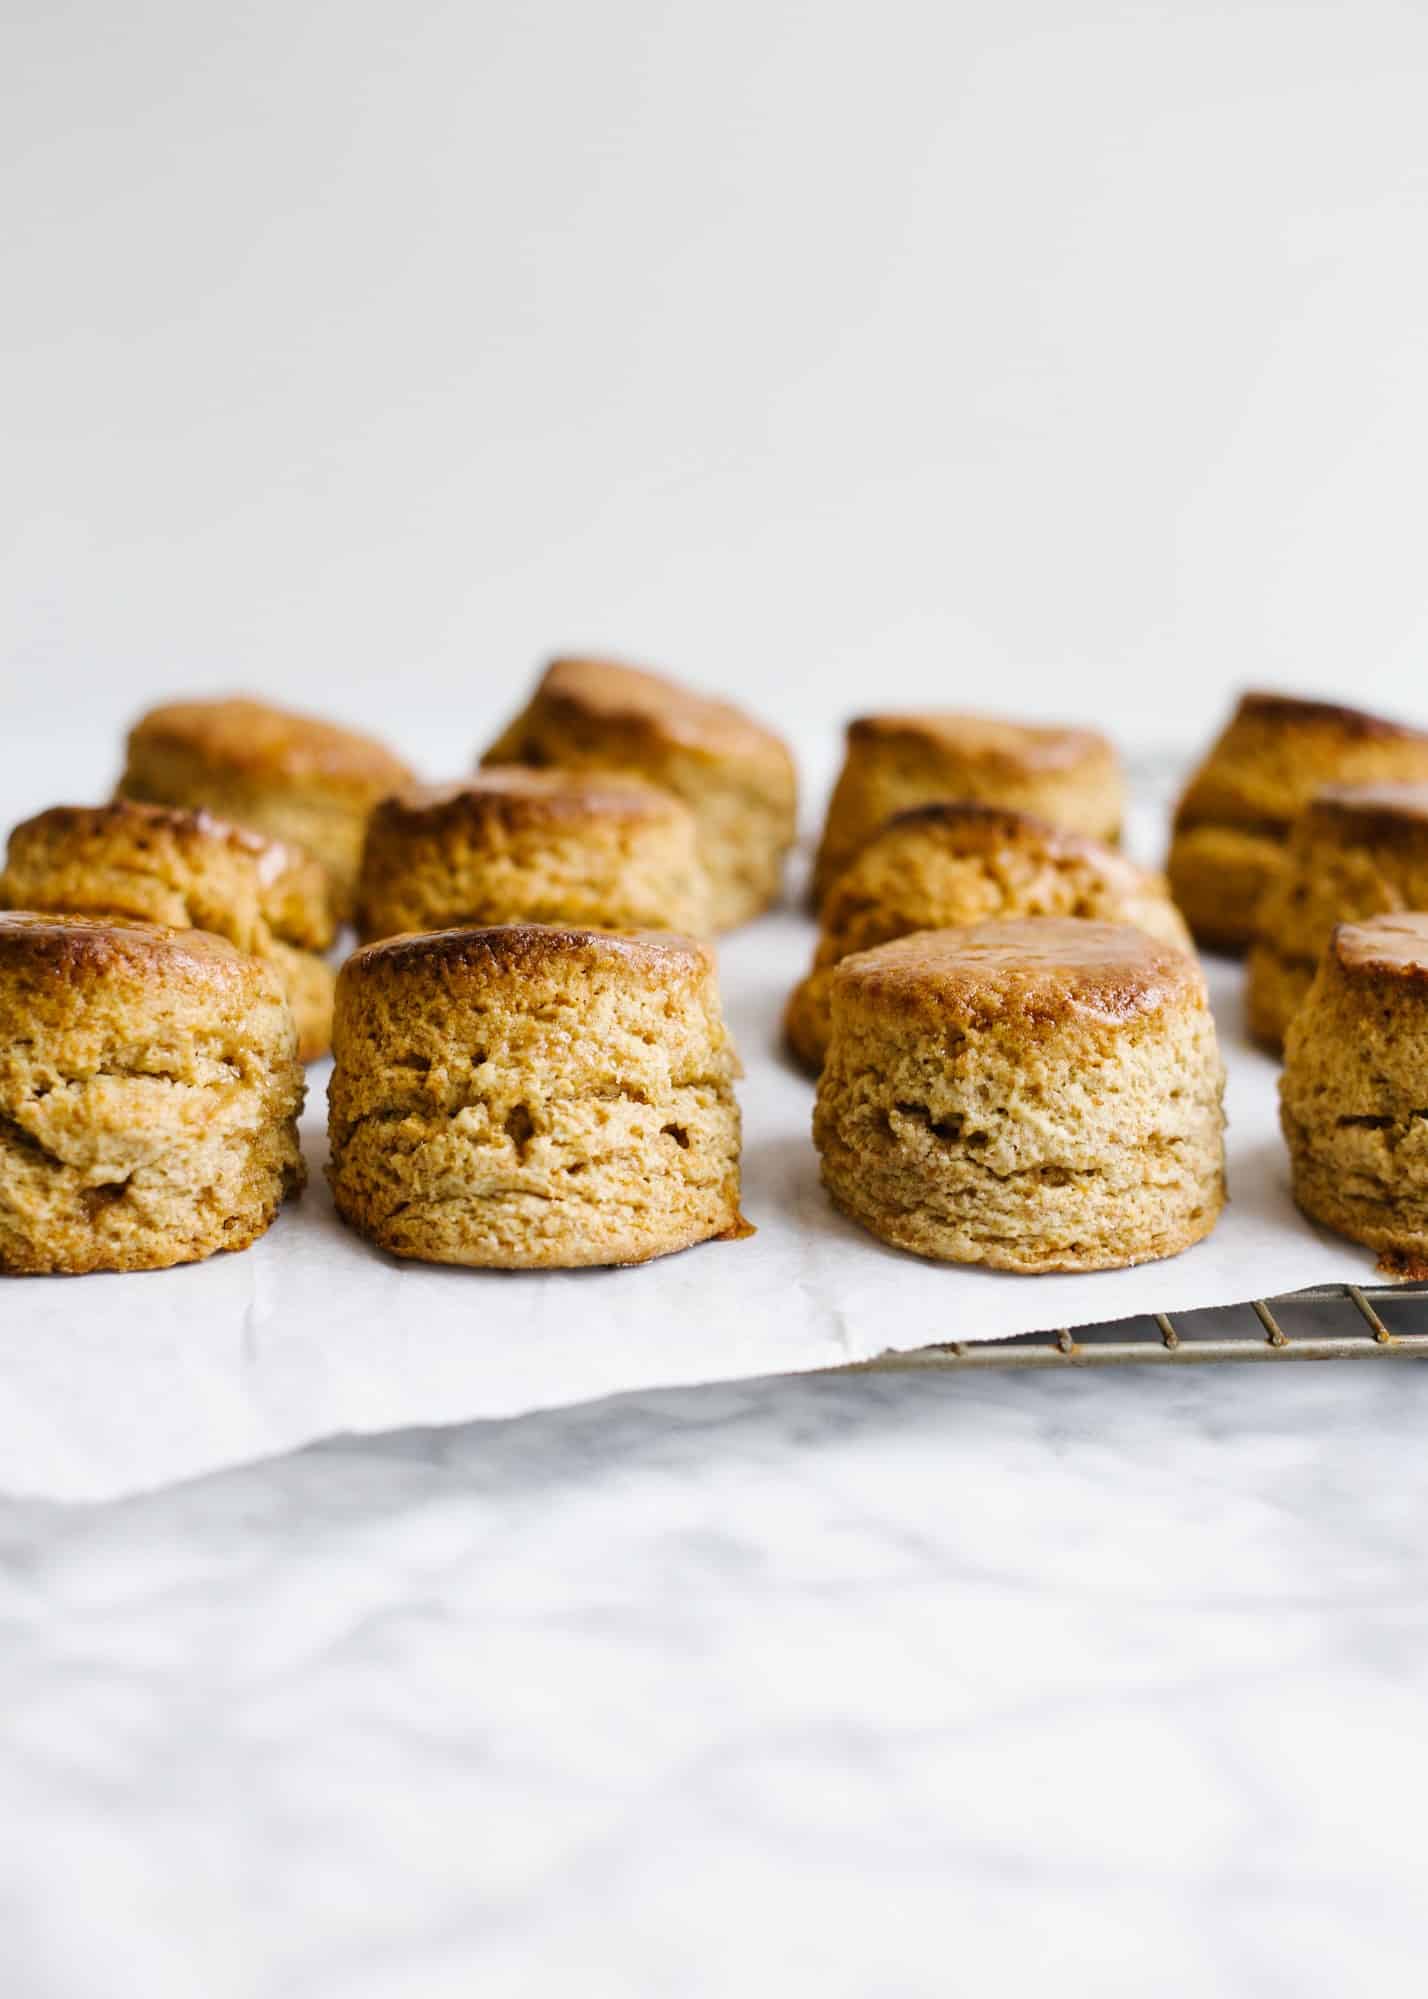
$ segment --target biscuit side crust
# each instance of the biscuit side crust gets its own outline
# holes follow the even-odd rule
[[[1307,997],[1316,973],[1316,960],[1284,955],[1263,939],[1252,944],[1248,958],[1245,1000],[1247,1024],[1251,1037],[1269,1053],[1281,1055],[1288,1025]]]
[[[1287,847],[1282,833],[1224,825],[1200,825],[1174,835],[1167,863],[1167,876],[1173,898],[1200,947],[1229,955],[1242,955],[1256,935],[1261,904],[1284,874]]]
[[[125,769],[117,788],[118,796],[154,804],[206,809],[223,818],[308,851],[329,870],[338,918],[349,915],[368,810],[379,798],[412,782],[410,770],[380,745],[328,725],[244,701],[174,704],[144,717],[131,732]]]
[[[709,926],[709,888],[697,853],[694,817],[677,798],[644,783],[523,770],[499,773],[499,783],[453,789],[425,807],[413,793],[378,806],[369,821],[357,896],[358,931],[368,940],[405,931],[524,922],[608,929],[706,930]]]
[[[1282,873],[1260,906],[1257,933],[1282,955],[1318,960],[1338,923],[1428,908],[1428,791],[1423,792],[1424,815],[1389,816],[1378,805],[1368,809],[1321,800],[1308,807],[1296,825]],[[1343,794],[1354,801],[1360,794]]]
[[[318,862],[298,849],[196,811],[154,807],[126,800],[95,807],[55,807],[23,823],[12,832],[0,885],[0,905],[42,912],[118,916],[170,926],[208,931],[280,967],[298,1023],[304,1060],[316,1059],[328,1046],[334,973],[319,954],[333,942],[336,926],[327,874]]]
[[[209,929],[247,950],[259,949],[266,932],[302,949],[324,950],[332,944],[337,929],[326,874],[304,850],[217,818],[205,810],[153,806],[125,799],[97,806],[56,806],[16,826],[10,836],[0,888],[10,907],[115,914],[182,927]]]
[[[1114,750],[1105,739],[1084,731],[1030,731],[983,717],[864,717],[849,727],[847,753],[830,801],[814,867],[814,900],[824,901],[841,873],[880,828],[905,811],[947,801],[980,803],[1040,817],[1064,829],[1110,843],[1118,839],[1124,810],[1123,780]],[[941,730],[926,726],[940,718]]]
[[[738,1063],[723,1024],[708,951],[693,941],[603,936],[515,926],[432,938],[394,938],[358,954],[341,975],[334,1037],[337,1061],[329,1091],[330,1177],[339,1210],[353,1226],[396,1255],[511,1270],[636,1263],[722,1235],[739,1234],[739,1114],[732,1090]]]
[[[792,757],[782,740],[725,703],[710,702],[651,675],[598,662],[557,662],[547,673],[531,701],[484,754],[482,765],[513,764],[635,774],[664,788],[686,803],[696,819],[700,857],[710,883],[712,926],[729,929],[760,914],[778,897],[783,861],[796,833],[797,785]]]
[[[1269,1048],[1279,1045],[1292,1014],[1307,992],[1317,963],[1338,924],[1428,908],[1428,787],[1337,788],[1315,798],[1296,821],[1282,874],[1263,897],[1257,917],[1258,940],[1250,954],[1247,1004],[1253,1033]]]
[[[1428,1252],[1428,946],[1428,918],[1406,916],[1340,929],[1321,963],[1308,997],[1287,1028],[1280,1117],[1290,1156],[1295,1199],[1311,1218],[1376,1250],[1420,1256]]]
[[[274,970],[204,932],[10,914],[0,916],[0,1269],[11,1274],[159,1268],[247,1245],[268,1227],[282,1200],[303,1183],[296,1121],[304,1091],[292,1017]]]
[[[208,811],[314,855],[329,873],[334,910],[342,921],[349,915],[366,822],[365,804],[290,788],[240,774],[218,772],[185,752],[158,753],[132,759],[119,785],[120,797]]]
[[[1057,916],[1131,924],[1180,949],[1191,950],[1190,936],[1162,878],[1140,868],[1110,848],[1025,815],[987,806],[939,804],[900,814],[883,827],[841,875],[824,906],[812,969],[791,996],[784,1023],[796,1057],[815,1074],[821,1065],[831,1026],[829,992],[833,968],[845,957],[919,930],[953,928],[1001,918]]]
[[[988,1017],[943,1034],[889,1035],[887,1021],[836,1009],[833,1041],[819,1087],[814,1128],[825,1183],[839,1208],[885,1241],[923,1256],[1027,1273],[1112,1268],[1175,1254],[1209,1234],[1223,1206],[1222,1070],[1208,1008],[1182,997],[1166,1011],[1121,1022],[1084,1015],[1069,1023]]]

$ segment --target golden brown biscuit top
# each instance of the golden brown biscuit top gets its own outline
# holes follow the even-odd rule
[[[945,750],[966,761],[993,768],[1035,772],[1068,770],[1088,761],[1101,762],[1115,757],[1109,740],[1095,731],[1072,726],[1023,724],[984,715],[950,711],[878,712],[854,718],[847,727],[849,743],[909,738]]]
[[[703,942],[680,933],[647,931],[614,932],[528,923],[454,928],[441,931],[404,933],[362,946],[346,961],[339,976],[343,980],[429,972],[441,976],[531,976],[566,970],[577,972],[592,965],[684,979],[713,969],[713,953]]]
[[[1306,810],[1312,821],[1343,836],[1382,843],[1399,839],[1422,839],[1428,832],[1428,784],[1380,782],[1375,784],[1329,786],[1316,793]]]
[[[408,766],[377,740],[309,715],[291,712],[244,696],[165,703],[142,716],[131,731],[130,745],[174,749],[197,756],[247,776],[272,777],[349,789],[368,795],[408,784],[413,776]]]
[[[1342,738],[1369,738],[1428,739],[1424,731],[1392,719],[1330,701],[1265,690],[1249,690],[1240,697],[1234,719],[1296,728],[1313,727]]]
[[[494,820],[523,824],[578,822],[596,817],[664,821],[687,816],[687,809],[670,793],[635,776],[516,765],[487,765],[465,779],[450,784],[409,786],[378,803],[372,816],[391,827],[417,828],[438,824],[484,824]]]
[[[843,960],[834,975],[834,995],[855,989],[880,1008],[929,1015],[946,1024],[983,1025],[996,1021],[1051,1022],[1081,1016],[1118,1024],[1154,1012],[1173,1000],[1205,1000],[1204,978],[1195,959],[1131,926],[1069,918],[1027,918],[990,922],[962,929],[919,932]]]
[[[726,754],[774,758],[791,767],[791,755],[781,738],[733,704],[698,693],[662,675],[613,661],[563,656],[549,664],[537,688],[536,700],[617,723],[633,724],[688,747]]]
[[[886,847],[898,845],[899,837],[924,831],[960,854],[989,854],[1012,845],[1054,859],[1083,860],[1115,883],[1145,887],[1152,877],[1121,853],[1086,835],[1056,826],[1036,816],[998,805],[953,799],[913,807],[894,813],[868,841],[860,858],[866,862]]]
[[[117,844],[142,844],[148,834],[166,833],[185,845],[221,844],[253,859],[260,883],[267,888],[286,875],[308,876],[315,894],[321,892],[321,866],[307,854],[288,843],[217,817],[206,810],[161,806],[121,798],[96,806],[53,806],[14,827],[10,837],[11,843],[65,846],[80,842],[101,842],[112,837]]]
[[[1175,830],[1186,833],[1204,824],[1229,824],[1248,834],[1282,841],[1296,815],[1327,782],[1352,775],[1355,766],[1367,782],[1375,764],[1411,777],[1417,767],[1428,767],[1428,733],[1344,705],[1254,690],[1241,698],[1235,713],[1187,784],[1174,813]]]
[[[39,967],[54,976],[76,983],[121,967],[162,982],[167,977],[229,984],[267,974],[265,967],[216,934],[190,928],[178,929],[119,918],[95,918],[0,910],[0,972]]]
[[[1336,927],[1331,947],[1338,963],[1346,973],[1364,976],[1385,976],[1428,986],[1428,913],[1400,913]]]

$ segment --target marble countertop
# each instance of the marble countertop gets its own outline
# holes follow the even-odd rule
[[[1045,1374],[811,1376],[640,1394],[511,1420],[342,1440],[107,1506],[0,1501],[0,1918],[7,1999],[414,1995],[931,1994],[966,1989],[1293,1995],[1401,1988],[1424,1928],[1415,1826],[1428,1783],[1427,1375],[1410,1361],[1358,1363]]]

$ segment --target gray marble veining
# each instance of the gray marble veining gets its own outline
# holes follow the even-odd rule
[[[1419,1824],[1428,1782],[1427,1374],[1411,1362],[1125,1376],[813,1377],[651,1393],[508,1421],[344,1440],[106,1507],[0,1504],[0,1863],[6,1999],[429,1995],[939,1994],[963,1990],[1290,1995],[1409,1989],[1423,1932]]]

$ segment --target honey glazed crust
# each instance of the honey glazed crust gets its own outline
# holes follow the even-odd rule
[[[834,974],[834,991],[857,988],[881,1010],[902,1009],[921,1014],[931,1005],[948,1021],[984,1022],[995,1019],[1045,1023],[1087,1014],[1108,1022],[1125,1022],[1178,1001],[1204,1002],[1204,977],[1194,958],[1129,926],[1067,918],[1028,918],[985,923],[964,929],[917,933],[843,960]]]

